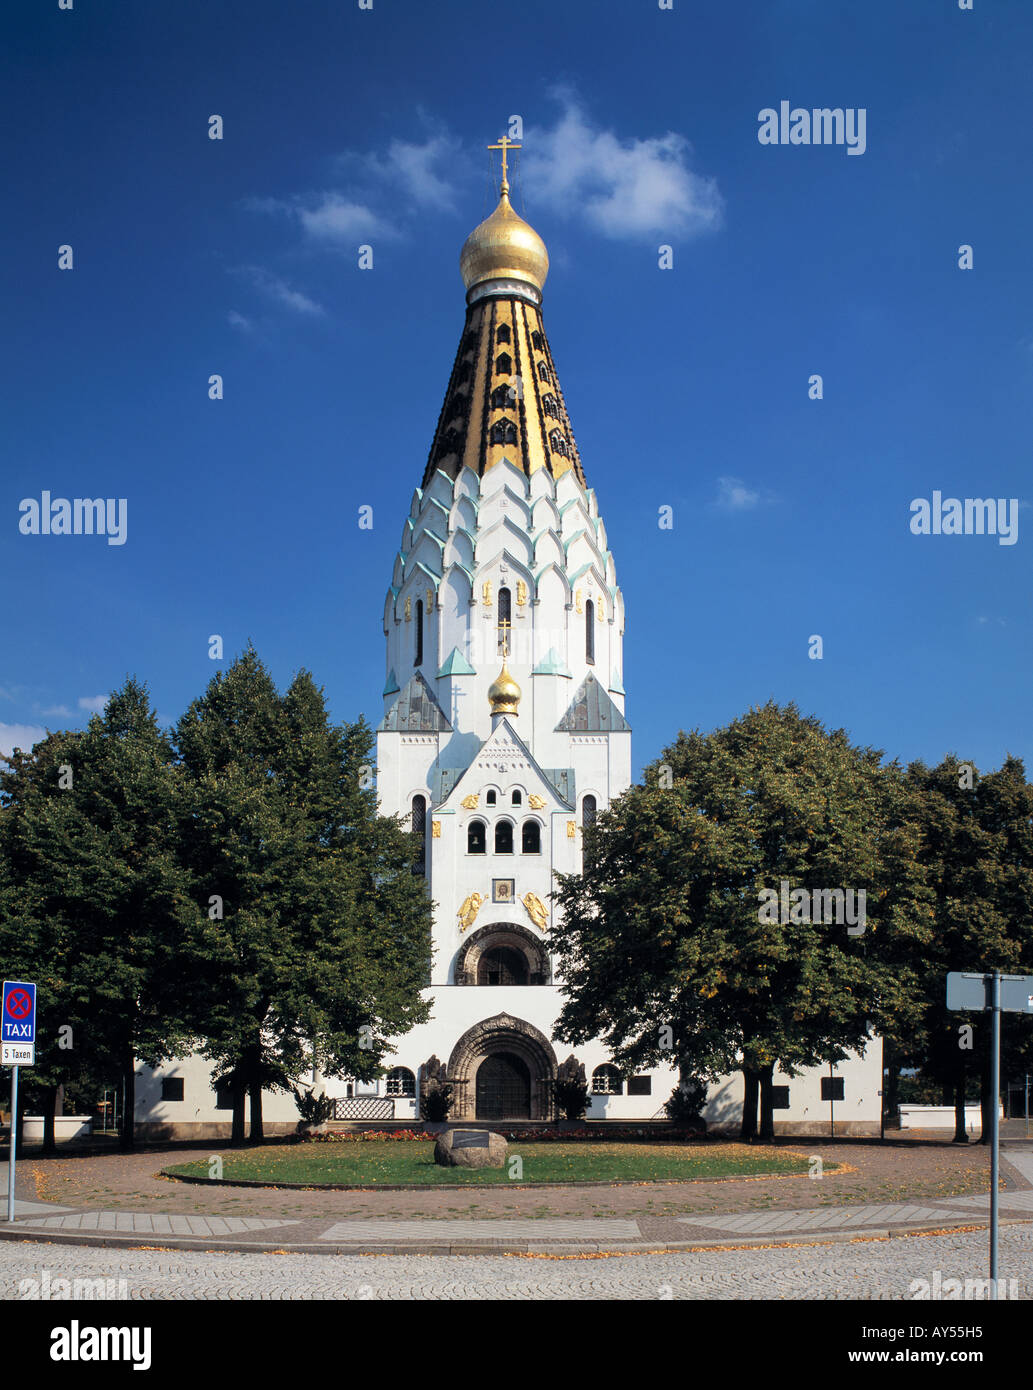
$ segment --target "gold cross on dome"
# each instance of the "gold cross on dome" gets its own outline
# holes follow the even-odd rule
[[[503,134],[499,143],[487,146],[488,150],[502,150],[502,179],[500,193],[508,193],[509,187],[507,176],[507,154],[510,149],[522,149],[520,144],[515,144]]]

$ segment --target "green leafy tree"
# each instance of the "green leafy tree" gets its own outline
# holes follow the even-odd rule
[[[966,1142],[965,1099],[973,1077],[978,1078],[983,1112],[983,1139],[988,1137],[990,1096],[990,1015],[953,1012],[946,1009],[946,976],[950,971],[1028,973],[1033,969],[1033,793],[1020,760],[1008,757],[1000,769],[981,776],[975,766],[951,755],[933,769],[917,761],[906,772],[918,842],[917,854],[925,876],[923,911],[929,926],[921,948],[907,963],[918,979],[919,1016],[902,1029],[891,1022],[888,1033],[897,1055],[938,1081],[955,1105],[955,1141]],[[1032,1048],[1029,1021],[1008,1016],[1002,1030],[1003,1075],[1023,1068]]]
[[[4,808],[0,816],[0,951],[7,967],[38,981],[41,1028],[37,1081],[46,1093],[51,1137],[54,1096],[58,1085],[101,1075],[121,1075],[126,1093],[120,1142],[129,1149],[134,1143],[136,1057],[154,1063],[189,1044],[192,1035],[181,1006],[191,980],[202,926],[186,874],[176,854],[176,788],[170,746],[159,729],[144,686],[129,678],[82,734],[51,734],[29,753],[15,752],[0,780]]]
[[[379,1072],[390,1036],[404,1032],[429,1013],[421,995],[430,954],[430,905],[423,882],[412,874],[414,844],[395,819],[378,816],[370,776],[373,735],[363,721],[342,727],[330,724],[321,690],[301,671],[282,698],[251,647],[189,707],[174,732],[186,782],[185,851],[218,938],[197,992],[203,1007],[203,1049],[234,1090],[234,1138],[243,1138],[243,1093],[250,1093],[251,1139],[262,1139],[262,1087],[292,1088],[315,1063],[325,1075],[351,1074],[367,1080]]]
[[[622,1070],[671,1061],[670,1036],[681,1076],[711,1079],[739,1067],[745,1075],[744,1138],[754,1137],[759,1093],[762,1138],[773,1134],[772,1076],[776,1065],[793,1076],[801,1067],[842,1060],[850,1049],[865,1049],[873,1025],[906,1008],[909,977],[883,964],[872,942],[920,931],[913,901],[887,901],[901,846],[894,810],[895,775],[882,767],[878,751],[853,747],[843,731],[828,733],[817,720],[770,702],[711,734],[683,733],[647,771],[645,785],[629,789],[584,835],[584,873],[559,877],[560,920],[552,935],[568,995],[556,1032],[575,1044],[601,1032]],[[784,880],[795,890],[865,889],[867,913],[864,935],[809,920],[763,920],[761,890],[779,889]]]

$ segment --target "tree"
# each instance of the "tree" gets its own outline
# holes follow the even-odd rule
[[[429,1011],[420,993],[430,955],[430,906],[423,883],[411,874],[415,846],[396,819],[380,817],[362,769],[371,765],[372,734],[363,721],[342,727],[330,724],[321,692],[303,670],[282,698],[251,646],[188,709],[174,731],[187,789],[183,833],[186,857],[196,877],[217,938],[198,990],[204,1003],[203,1050],[236,1089],[234,1138],[243,1138],[242,1090],[250,1092],[251,1139],[262,1139],[262,1087],[292,1088],[313,1065],[327,1075],[351,1074],[368,1080],[379,1072],[389,1038],[426,1018]]]
[[[1027,973],[1033,969],[1033,793],[1020,760],[1009,757],[998,771],[980,775],[975,766],[950,755],[932,770],[918,761],[908,766],[906,778],[925,881],[923,908],[929,929],[921,949],[910,957],[907,967],[917,976],[919,1013],[904,1030],[891,1021],[888,1033],[906,1060],[938,1079],[955,1103],[955,1142],[967,1142],[965,1105],[969,1079],[975,1074],[980,1082],[984,1142],[988,1139],[990,1096],[990,1015],[953,1012],[946,1009],[946,977],[949,971]],[[1031,1043],[1025,1020],[1008,1019],[1001,1052],[1006,1063],[1018,1066]]]
[[[125,1088],[121,1144],[130,1149],[134,1143],[136,1057],[153,1062],[188,1045],[192,1034],[182,1006],[193,976],[198,935],[203,931],[187,875],[176,855],[176,796],[170,746],[158,728],[144,686],[130,677],[82,734],[51,734],[28,754],[15,752],[0,780],[5,805],[0,816],[0,877],[3,907],[0,946],[7,965],[38,980],[41,1025],[40,1066],[35,1079],[46,1087],[50,1134],[57,1085],[93,1074],[122,1075]]]
[[[874,1023],[907,1006],[908,973],[887,968],[869,945],[876,933],[893,937],[916,930],[911,906],[882,907],[895,856],[892,781],[876,750],[852,747],[844,731],[826,732],[817,720],[769,703],[709,735],[683,733],[647,771],[645,785],[630,789],[585,833],[583,874],[562,876],[556,894],[561,910],[552,938],[568,996],[557,1026],[558,1035],[575,1044],[601,1032],[622,1070],[673,1060],[664,1045],[673,1035],[680,1075],[709,1079],[741,1067],[746,1087],[742,1135],[752,1138],[756,1121],[750,1095],[761,1097],[761,1138],[773,1134],[773,1073],[776,1065],[792,1076],[802,1067],[843,1059],[850,1049],[865,1049]],[[848,888],[868,894],[863,934],[850,935],[847,925],[811,921],[801,905],[764,912],[762,892],[783,886],[810,894]]]

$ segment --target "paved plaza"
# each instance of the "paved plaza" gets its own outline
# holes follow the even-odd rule
[[[619,1299],[650,1300],[910,1300],[915,1280],[985,1277],[988,1244],[984,1232],[788,1248],[739,1249],[684,1253],[562,1257],[485,1255],[475,1258],[410,1254],[387,1257],[349,1255],[332,1258],[315,1254],[192,1252],[147,1249],[123,1250],[45,1245],[32,1242],[0,1242],[0,1298],[29,1297],[47,1279],[110,1279],[130,1300],[528,1300],[533,1301]],[[1033,1284],[1033,1226],[1011,1226],[1001,1232],[1001,1276],[1020,1299],[1028,1301]]]

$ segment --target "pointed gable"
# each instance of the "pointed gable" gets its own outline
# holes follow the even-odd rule
[[[569,732],[630,732],[630,726],[593,674],[589,673],[561,720],[556,726],[556,731]]]
[[[560,793],[559,786],[570,786],[572,792],[573,774],[572,769],[562,769],[563,777],[557,777],[555,769],[551,774],[541,768],[507,719],[502,718],[469,765],[455,781],[443,801],[454,801],[462,797],[462,784],[467,781],[467,790],[479,791],[483,781],[513,773],[518,774],[527,786],[529,792],[535,791],[546,794],[546,800],[558,801],[561,808],[569,810],[573,807],[573,799]]]
[[[406,732],[426,732],[431,733],[451,731],[451,725],[421,674],[416,672],[386,715],[379,727],[381,731]]]

